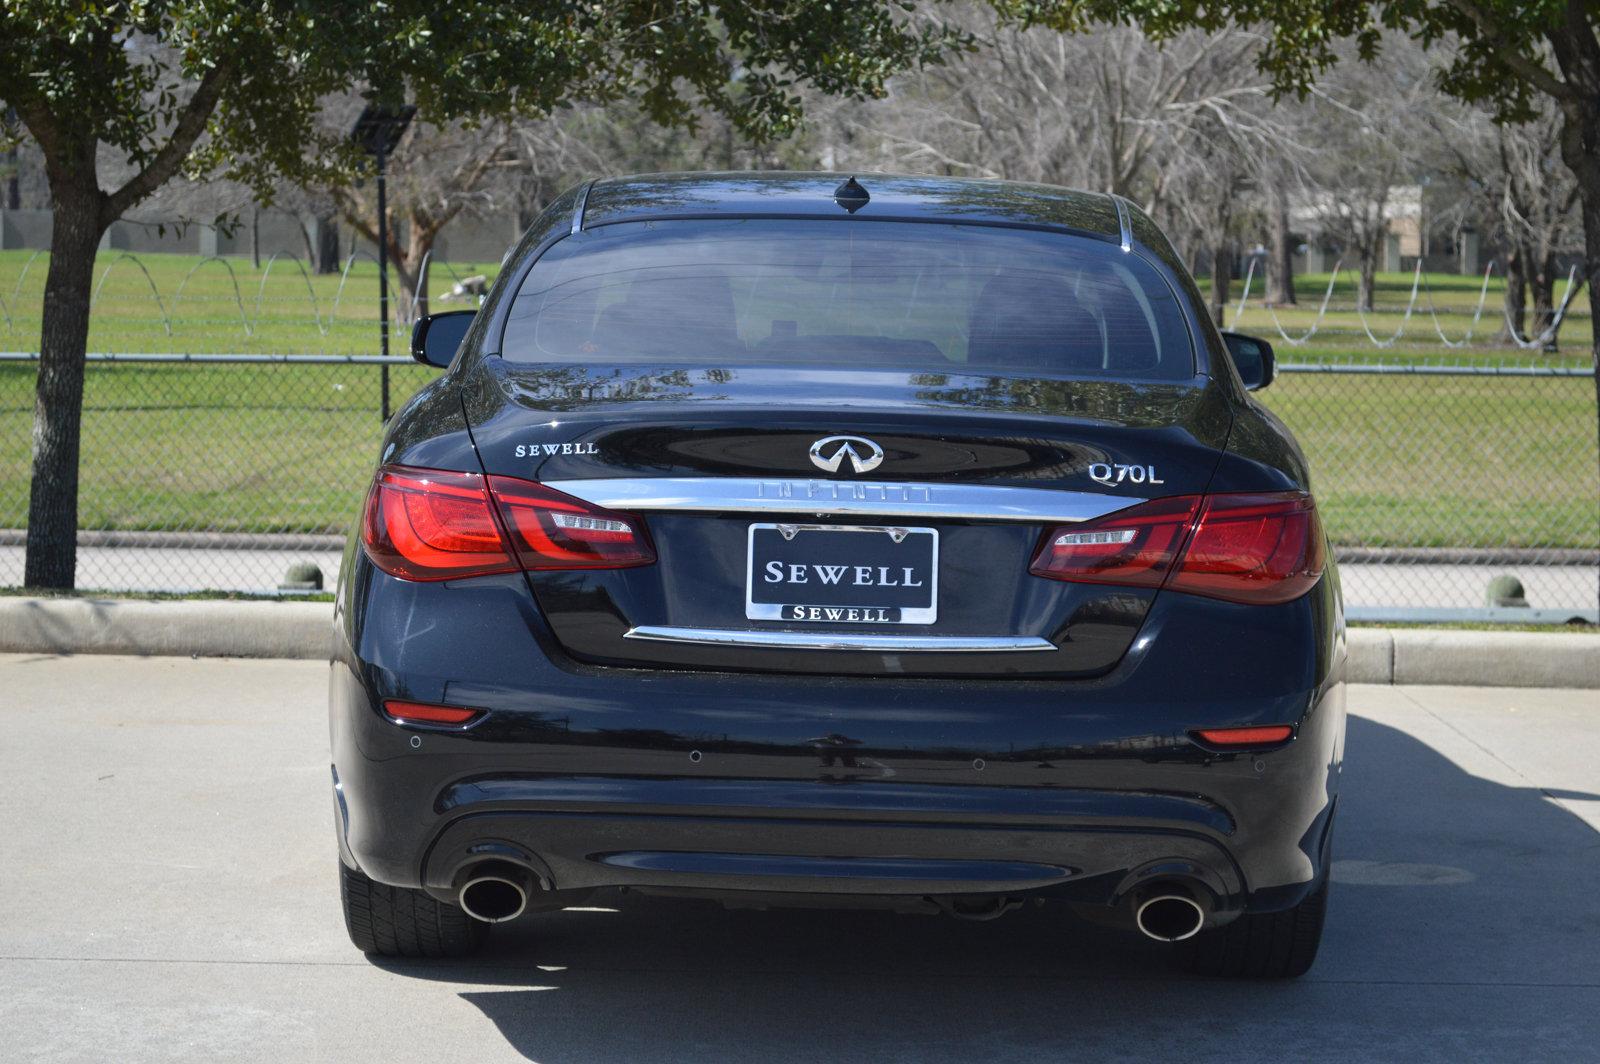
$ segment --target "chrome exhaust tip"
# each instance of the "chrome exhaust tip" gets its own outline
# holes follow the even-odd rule
[[[488,923],[498,923],[513,920],[525,911],[533,888],[533,880],[530,872],[509,862],[495,861],[481,864],[468,870],[458,893],[458,904],[471,918]]]
[[[1170,887],[1162,887],[1142,897],[1135,909],[1135,923],[1140,932],[1151,939],[1167,943],[1182,941],[1192,937],[1202,929],[1206,914],[1204,907],[1189,894]]]

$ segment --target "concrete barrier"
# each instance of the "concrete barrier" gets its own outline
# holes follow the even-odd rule
[[[1350,628],[1348,632],[1347,644],[1348,654],[1346,673],[1347,681],[1355,683],[1390,684],[1394,682],[1394,649],[1393,634],[1389,629],[1373,628]]]
[[[113,600],[0,597],[0,651],[65,654],[90,653],[107,654],[326,659],[332,646],[333,604],[277,601],[259,602],[220,600]]]
[[[1600,690],[1600,639],[1590,633],[1461,631],[1418,629],[1394,629],[1393,634],[1393,684],[1578,688]]]

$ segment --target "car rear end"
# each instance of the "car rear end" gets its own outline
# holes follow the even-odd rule
[[[606,225],[534,246],[483,314],[456,367],[396,418],[344,569],[332,685],[334,769],[343,863],[378,885],[415,890],[493,921],[611,887],[817,904],[872,904],[991,916],[1031,896],[1060,900],[1173,940],[1256,913],[1292,912],[1322,887],[1342,749],[1342,629],[1337,586],[1299,456],[1281,426],[1245,398],[1170,263],[1091,235],[979,226],[719,218]]]

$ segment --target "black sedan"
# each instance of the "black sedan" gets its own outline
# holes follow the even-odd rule
[[[345,917],[356,946],[386,956],[453,956],[476,949],[490,926],[616,888],[764,905],[873,906],[985,919],[1038,900],[1171,943],[1200,971],[1259,977],[1297,976],[1313,963],[1323,923],[1344,733],[1342,609],[1302,454],[1283,425],[1248,395],[1273,378],[1269,345],[1217,331],[1179,257],[1146,214],[1118,197],[1006,182],[788,174],[654,175],[590,183],[556,200],[512,252],[479,311],[424,318],[413,331],[413,354],[447,370],[394,417],[342,572],[331,688],[333,776]]]

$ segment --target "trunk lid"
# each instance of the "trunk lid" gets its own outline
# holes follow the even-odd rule
[[[1152,497],[1204,492],[1226,441],[1231,415],[1226,399],[1214,385],[781,367],[703,368],[510,364],[490,357],[464,382],[465,410],[486,473],[538,481],[587,501],[641,517],[658,554],[657,564],[632,569],[530,572],[531,590],[566,653],[596,664],[868,675],[1092,675],[1114,667],[1140,627],[1154,591],[1058,582],[1033,576],[1027,570],[1045,532],[1061,523],[1106,514]],[[824,612],[795,617],[790,611],[809,604]]]

